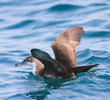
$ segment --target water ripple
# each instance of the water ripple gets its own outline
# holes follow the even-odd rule
[[[105,37],[109,37],[110,35],[110,31],[98,31],[94,32],[96,31],[90,31],[92,32],[87,32],[87,35],[86,35],[89,39],[91,37],[92,38],[96,38]]]
[[[11,25],[7,27],[4,28],[6,29],[15,29],[22,28],[27,26],[30,27],[28,26],[36,21],[34,20],[24,20],[24,21],[17,23],[13,25]]]
[[[51,12],[55,11],[58,12],[62,11],[60,12],[64,11],[68,11],[75,10],[80,8],[80,9],[84,7],[82,6],[75,5],[67,4],[57,4],[59,5],[55,5],[50,8],[49,7],[49,11],[53,11]]]
[[[98,7],[101,6],[108,6],[108,4],[106,3],[95,3],[88,5],[91,6]]]

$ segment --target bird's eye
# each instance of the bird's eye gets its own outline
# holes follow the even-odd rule
[[[30,59],[27,59],[27,61],[30,61]]]

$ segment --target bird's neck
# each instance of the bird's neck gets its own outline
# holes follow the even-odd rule
[[[35,76],[42,76],[43,72],[44,72],[44,68],[43,68],[39,70],[35,70],[34,73]]]
[[[40,62],[37,61],[37,62],[38,63],[34,62],[33,67],[33,74],[36,76],[42,76],[44,69],[44,65]]]

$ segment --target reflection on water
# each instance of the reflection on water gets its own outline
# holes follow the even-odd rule
[[[73,84],[73,81],[72,83],[68,81],[74,80],[72,79],[45,79],[36,77],[31,73],[28,74],[30,75],[27,75],[26,79],[30,80],[34,80],[34,84],[30,87],[30,92],[25,94],[33,99],[42,100],[46,98],[47,96],[47,95],[51,94],[51,90],[56,90],[61,87],[71,84]]]
[[[84,0],[71,1],[61,0],[63,1],[55,0],[57,1],[43,0],[38,1],[33,0],[29,1],[23,0],[0,0],[0,59],[0,100],[33,100],[31,99],[38,100],[62,100],[60,99],[67,100],[98,100],[105,100],[109,100],[110,96],[109,94],[110,90],[109,86],[110,82],[110,67],[109,69],[110,63],[110,45],[109,47],[110,41],[109,37],[110,35],[110,20],[109,22],[110,16],[110,4],[109,0],[97,0],[93,1],[93,0],[84,1]],[[35,77],[31,72],[31,66],[21,66],[16,68],[14,67],[15,63],[22,61],[25,57],[30,55],[30,50],[33,48],[37,48],[43,50],[47,52],[54,57],[54,55],[50,47],[51,43],[55,40],[59,33],[72,26],[83,26],[85,31],[86,31],[82,38],[81,45],[77,49],[78,65],[84,65],[96,63],[100,64],[98,67],[92,70],[88,73],[82,73],[78,74],[75,78],[71,79],[53,79],[49,80],[41,78]]]

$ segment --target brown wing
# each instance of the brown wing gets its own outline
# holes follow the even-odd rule
[[[57,38],[52,44],[51,46],[54,52],[56,60],[58,61],[65,66],[68,71],[70,69],[76,67],[77,62],[76,53],[76,48],[80,43],[80,42],[82,35],[84,32],[82,27],[72,27],[68,29],[61,33]]]

